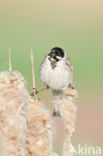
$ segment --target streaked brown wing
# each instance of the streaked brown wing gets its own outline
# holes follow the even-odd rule
[[[73,70],[73,67],[71,62],[69,57],[68,59],[67,57],[66,62],[66,63],[72,73]]]
[[[72,85],[72,80],[73,68],[72,64],[69,58],[67,58],[66,61],[67,68],[69,68],[70,73],[71,83]]]
[[[44,66],[47,56],[46,55],[43,59],[43,60],[40,66],[40,72]]]

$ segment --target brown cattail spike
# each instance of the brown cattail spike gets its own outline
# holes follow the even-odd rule
[[[12,72],[12,67],[11,54],[11,48],[9,48],[9,53],[8,51],[9,55],[9,72]]]
[[[37,92],[36,90],[35,79],[34,64],[33,52],[31,48],[30,56],[31,54],[31,59],[32,71],[32,81],[33,91],[32,95],[35,96]]]

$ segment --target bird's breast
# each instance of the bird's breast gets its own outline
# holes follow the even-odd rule
[[[60,61],[56,62],[55,67],[56,68],[52,68],[51,62],[48,60],[47,59],[43,65],[42,65],[40,73],[40,78],[42,82],[46,85],[48,85],[51,89],[58,90],[62,89],[63,88],[68,87],[70,80],[70,73],[67,69],[64,62],[62,61]]]

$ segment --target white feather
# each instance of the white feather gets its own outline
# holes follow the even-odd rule
[[[53,90],[60,90],[64,88],[67,88],[69,86],[70,82],[70,72],[69,67],[67,70],[67,65],[64,63],[66,62],[65,59],[67,58],[63,58],[59,61],[58,61],[56,66],[53,70],[52,68],[50,60],[49,59],[48,60],[49,56],[47,56],[44,61],[42,65],[41,64],[40,74],[40,78],[43,83],[48,86]]]

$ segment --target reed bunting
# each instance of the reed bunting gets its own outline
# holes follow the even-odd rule
[[[67,56],[63,49],[59,48],[60,47],[56,47],[52,49],[51,49],[50,53],[44,58],[42,63],[40,67],[40,78],[43,83],[52,90],[52,91],[54,98],[55,102],[54,107],[54,111],[53,115],[56,116],[60,116],[59,107],[59,103],[61,96],[62,98],[63,93],[63,89],[65,88],[72,87],[72,65],[69,58]]]

